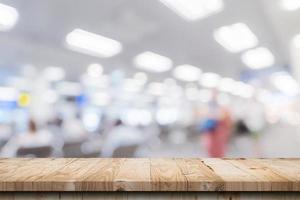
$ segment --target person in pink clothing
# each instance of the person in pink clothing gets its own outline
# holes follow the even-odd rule
[[[220,109],[219,115],[216,120],[215,127],[206,131],[202,134],[202,140],[207,151],[209,157],[223,157],[225,154],[227,150],[228,143],[231,132],[232,123],[230,115],[228,111],[228,110],[224,109]]]

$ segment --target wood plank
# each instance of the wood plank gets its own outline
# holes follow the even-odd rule
[[[114,190],[117,191],[151,191],[150,176],[150,159],[125,159],[124,161],[118,170],[114,178]]]
[[[150,159],[151,167],[151,173],[152,191],[187,191],[187,180],[178,166],[175,159],[171,159],[165,158],[167,159]]]
[[[282,176],[289,180],[289,181],[292,185],[292,191],[300,191],[300,159],[254,159],[254,160],[262,165],[266,168],[281,176]]]
[[[176,159],[175,159],[178,166],[185,177],[187,181],[187,190],[190,191],[218,191],[224,188],[224,182],[221,177],[215,174],[214,171],[204,164],[204,162],[200,159],[188,159],[178,158]]]
[[[60,169],[44,177],[40,181],[50,182],[52,183],[51,187],[51,191],[77,191],[100,190],[98,191],[105,190],[112,190],[113,174],[113,159],[102,159],[100,160],[95,158],[85,159],[80,158],[75,160],[71,163]],[[114,161],[119,165],[118,159]],[[95,175],[97,178],[96,180]]]
[[[220,192],[221,191],[260,191],[258,187],[257,186],[257,178],[254,176],[238,168],[225,160],[221,159],[213,158],[208,158],[206,159],[202,159],[204,164],[208,167],[217,175],[224,181],[223,188],[218,188]]]
[[[0,161],[0,191],[24,191],[47,190],[49,189],[51,192],[51,188],[48,188],[49,185],[49,181],[45,180],[45,182],[41,181],[44,177],[61,168],[68,165],[70,163],[75,159],[51,159],[47,158],[33,159],[32,158],[22,159],[16,158],[18,159],[8,159],[5,161]]]
[[[210,158],[204,159],[178,158],[158,159],[154,158],[150,159],[145,158],[129,159],[96,158],[64,159],[53,158],[37,159],[27,159],[0,159],[0,191],[79,191],[177,191],[300,191],[300,159],[216,159]]]
[[[82,191],[113,191],[114,189],[114,179],[118,171],[125,159],[119,159],[121,158],[113,159],[107,158],[105,159],[98,159],[98,164],[90,169],[89,174],[84,177],[83,182],[81,182],[82,187],[81,188]]]
[[[244,171],[253,176],[256,177],[257,181],[257,191],[276,191],[281,190],[288,191],[292,191],[293,187],[292,186],[292,182],[291,182],[284,176],[280,175],[264,165],[260,162],[258,162],[252,159],[226,159],[227,162],[229,162],[235,166],[243,171]]]

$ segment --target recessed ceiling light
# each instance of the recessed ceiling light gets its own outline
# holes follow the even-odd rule
[[[298,0],[281,0],[280,3],[281,7],[286,10],[290,11],[294,11],[300,9],[300,1]]]
[[[241,58],[244,64],[246,64],[249,68],[256,69],[260,69],[272,66],[274,63],[274,57],[270,50],[264,47],[261,47],[253,49],[246,51],[248,52],[243,53]]]
[[[17,10],[15,8],[2,4],[0,4],[0,31],[7,31],[14,27],[18,19],[18,15],[19,17]]]
[[[122,48],[122,44],[117,41],[100,35],[96,34],[80,29],[75,29],[66,36],[66,40],[68,48],[75,51],[93,56],[100,57],[111,57],[121,52]]]
[[[221,76],[215,73],[207,72],[209,73],[203,73],[200,79],[200,82],[199,82],[203,87],[212,88],[213,88],[217,86],[219,82],[221,77],[219,77]]]
[[[160,1],[180,16],[187,20],[191,21],[206,17],[213,14],[217,13],[223,10],[224,4],[223,5],[223,0],[160,0]]]
[[[169,58],[149,51],[137,55],[134,59],[134,62],[137,68],[142,69],[147,71],[159,73],[169,71],[172,67],[172,60]]]
[[[246,24],[242,23],[236,23],[231,25],[218,28],[214,33],[214,37],[217,42],[229,51],[233,53],[235,53],[257,46],[258,42],[258,40],[256,36],[255,35]]]
[[[292,96],[299,94],[300,88],[298,83],[291,75],[286,72],[276,72],[271,75],[270,79],[273,85],[279,90],[285,94]]]
[[[173,71],[173,76],[179,80],[184,81],[190,82],[194,81],[198,81],[200,78],[202,71],[197,67],[190,65],[184,64],[186,65],[181,65],[176,67]]]

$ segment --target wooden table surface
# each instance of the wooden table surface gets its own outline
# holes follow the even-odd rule
[[[128,159],[124,158],[118,159],[89,158],[85,159],[77,158],[44,158],[40,159],[26,158],[2,158],[0,161],[0,191],[300,191],[300,159],[215,159],[211,158],[205,159],[195,159],[173,158],[152,159],[146,158]]]

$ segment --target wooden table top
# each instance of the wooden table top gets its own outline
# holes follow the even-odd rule
[[[2,158],[0,161],[0,191],[300,191],[300,159],[215,159],[211,158],[203,159],[166,158],[160,159],[145,158],[129,159],[124,158],[118,159],[89,158],[85,159],[77,158],[44,158],[40,159],[26,158]]]

